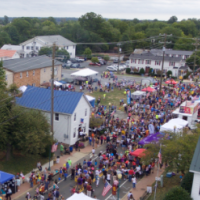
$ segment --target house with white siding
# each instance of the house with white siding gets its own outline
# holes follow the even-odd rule
[[[153,69],[155,74],[156,74],[156,72],[161,70],[162,68],[162,62],[163,58],[164,57],[155,55],[150,52],[145,52],[147,53],[136,54],[134,53],[130,55],[130,58],[129,65],[131,69],[137,69],[138,71],[142,68],[144,69],[145,73],[148,73],[150,69]],[[185,67],[185,60],[184,60],[180,57],[165,57],[164,62],[163,71],[164,69],[164,75],[168,70],[172,71],[172,76],[176,76],[176,77],[180,75],[180,72],[183,67]]]
[[[59,49],[64,49],[69,52],[69,54],[71,58],[75,58],[76,50],[76,44],[60,35],[49,35],[47,36],[37,36],[22,43],[19,45],[21,46],[23,51],[24,51],[24,57],[30,57],[37,56],[39,51],[42,47],[52,47],[54,42]]]
[[[54,119],[53,124],[54,122],[54,131],[53,136],[58,142],[62,142],[69,145],[74,145],[77,140],[81,137],[82,132],[88,135],[89,129],[90,111],[91,107],[90,103],[82,92],[72,92],[66,91],[54,90]],[[22,97],[17,97],[16,102],[18,105],[26,108],[40,110],[47,118],[50,124],[51,112],[51,90],[49,89],[28,86],[27,90],[23,93]]]
[[[200,198],[200,136],[194,153],[192,161],[190,166],[190,170],[189,171],[193,173],[194,173],[192,188],[191,193],[191,198],[193,198],[193,200],[199,200]]]

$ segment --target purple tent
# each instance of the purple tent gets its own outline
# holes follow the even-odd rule
[[[148,135],[148,136],[139,142],[140,145],[143,145],[148,144],[152,142],[158,142],[163,136],[163,134],[158,132],[157,133]]]

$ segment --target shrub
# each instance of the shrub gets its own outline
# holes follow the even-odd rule
[[[91,61],[94,63],[100,62],[99,61],[97,57],[96,57],[92,57]]]
[[[109,55],[108,57],[107,55],[103,57],[105,61],[109,61],[110,57],[109,59]]]
[[[188,172],[188,174],[187,172],[183,178],[182,182],[181,183],[181,187],[186,190],[190,195],[191,193],[192,186],[193,180],[193,178],[194,174],[190,172]]]
[[[192,72],[187,72],[186,75],[183,76],[183,79],[188,79],[188,77],[191,73]]]
[[[164,200],[192,200],[192,199],[187,191],[185,190],[181,187],[175,187],[173,188],[168,191],[163,199]]]
[[[46,145],[45,150],[42,154],[41,152],[41,156],[45,157],[45,158],[49,157],[49,152],[50,154],[50,157],[52,157],[53,153],[50,153],[51,146],[52,145]]]
[[[170,70],[168,71],[167,72],[167,76],[168,78],[171,74],[172,76],[172,71]]]
[[[141,68],[139,72],[140,74],[141,75],[145,73],[144,68]]]
[[[126,68],[126,73],[129,74],[130,74],[131,70],[130,68]]]
[[[90,125],[88,126],[92,127],[92,128],[101,126],[103,122],[103,120],[99,118],[91,117],[90,120]]]

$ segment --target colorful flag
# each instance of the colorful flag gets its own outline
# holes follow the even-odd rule
[[[83,117],[82,119],[81,117],[81,123],[85,122],[84,121]]]
[[[102,195],[103,196],[105,196],[112,187],[106,180],[103,190]]]
[[[52,145],[51,153],[52,151],[52,153],[56,151],[58,146],[58,143],[56,143]]]
[[[160,165],[162,162],[162,158],[161,149],[158,154],[159,161]]]

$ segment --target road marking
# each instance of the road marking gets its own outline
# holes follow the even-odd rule
[[[120,185],[120,188],[129,180],[127,179],[124,183]],[[105,200],[108,200],[112,195],[111,193]]]

